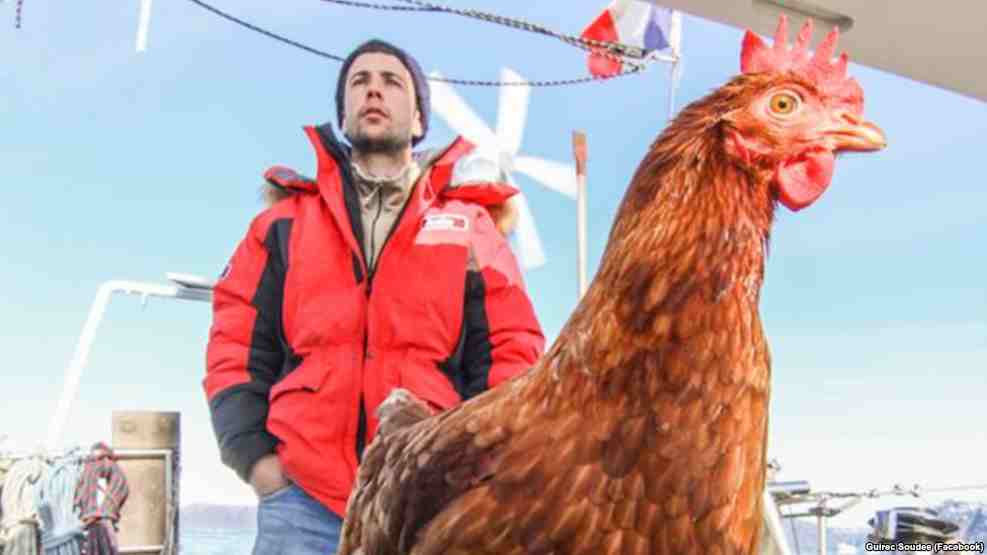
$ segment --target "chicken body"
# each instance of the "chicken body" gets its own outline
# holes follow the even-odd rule
[[[793,190],[796,200],[817,175],[790,170],[817,165],[842,148],[873,149],[883,140],[845,113],[842,99],[828,99],[802,76],[781,72],[743,75],[686,108],[652,145],[627,190],[595,280],[553,346],[531,371],[456,408],[431,418],[412,399],[395,399],[394,414],[382,417],[382,431],[368,449],[349,505],[340,555],[749,555],[755,551],[760,531],[770,378],[769,354],[758,311],[769,233],[777,202]],[[807,121],[773,126],[764,109],[777,109],[779,95],[797,95]]]

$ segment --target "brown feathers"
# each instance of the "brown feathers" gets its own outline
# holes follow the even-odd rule
[[[779,86],[811,91],[812,85],[795,74],[744,74],[684,109],[653,144],[637,170],[623,199],[595,280],[547,354],[529,372],[458,407],[377,437],[367,451],[342,533],[341,555],[551,555],[752,555],[758,546],[763,488],[771,360],[757,309],[777,195],[772,180],[785,143],[781,134],[756,126],[750,107]]]
[[[378,435],[385,436],[389,435],[395,431],[409,426],[427,418],[433,414],[426,403],[418,399],[405,389],[394,389],[376,411],[379,419]]]
[[[687,109],[657,141],[639,168],[623,202],[597,277],[550,351],[531,372],[450,411],[379,436],[368,449],[350,505],[340,553],[391,554],[614,554],[691,555],[752,553],[757,539],[763,481],[769,359],[756,308],[774,202],[757,172],[737,165],[722,152],[721,125],[715,116],[740,90],[729,87]]]

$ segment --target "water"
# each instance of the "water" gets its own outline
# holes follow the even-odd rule
[[[256,532],[255,528],[200,528],[184,526],[181,531],[180,555],[250,555]],[[819,551],[815,545],[806,546],[804,541],[800,551],[802,554],[809,553],[814,555]],[[829,543],[829,555],[841,555],[846,552],[839,551],[837,544]],[[863,553],[862,539],[857,553]]]
[[[181,530],[179,554],[184,555],[250,555],[256,532],[254,528],[198,528],[183,526]]]

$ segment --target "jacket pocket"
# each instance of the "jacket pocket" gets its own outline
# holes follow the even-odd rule
[[[461,402],[461,398],[448,378],[433,365],[414,364],[412,360],[400,367],[399,375],[400,379],[400,386],[439,410],[445,410],[457,405]]]
[[[331,369],[325,357],[313,354],[304,358],[301,364],[283,378],[272,387],[269,394],[269,399],[272,405],[281,397],[290,392],[302,390],[312,392],[318,392],[328,379]]]
[[[310,353],[299,366],[271,388],[269,395],[268,430],[285,443],[292,443],[322,429],[326,425],[323,421],[325,417],[322,391],[335,371],[327,357]]]

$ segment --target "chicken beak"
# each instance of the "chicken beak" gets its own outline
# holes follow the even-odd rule
[[[834,124],[825,131],[825,135],[831,142],[834,152],[847,151],[854,151],[861,152],[881,150],[887,146],[887,140],[882,130],[871,122],[863,120],[854,114],[847,111],[837,112]]]

